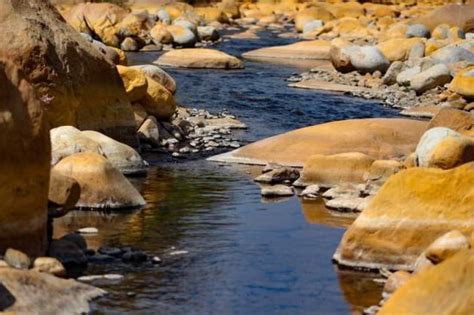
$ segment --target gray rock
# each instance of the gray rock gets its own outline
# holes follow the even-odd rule
[[[341,197],[333,199],[326,201],[326,207],[330,209],[346,212],[361,212],[367,207],[369,200],[370,202],[370,197],[360,198],[362,197]]]
[[[406,32],[406,36],[409,38],[414,37],[420,37],[429,38],[431,34],[430,35],[430,31],[425,25],[421,24],[411,24],[413,25],[409,25]]]
[[[151,116],[149,116],[143,123],[138,130],[137,133],[140,143],[152,145],[150,146],[154,147],[158,147],[160,144],[160,135],[159,130],[158,123],[155,117]]]
[[[31,261],[29,257],[24,253],[18,250],[12,249],[13,248],[8,248],[6,252],[5,251],[4,259],[7,264],[12,267],[18,269],[28,269],[31,265]]]
[[[414,45],[413,45],[411,49],[408,57],[407,64],[410,68],[418,64],[424,56],[425,50],[425,44],[423,43],[418,43]]]
[[[412,78],[421,72],[421,67],[419,66],[414,66],[416,67],[409,68],[405,70],[404,70],[397,75],[396,80],[397,83],[402,86],[409,86]]]
[[[220,37],[219,33],[218,32],[214,27],[210,26],[200,26],[197,28],[198,34],[201,40],[210,41],[217,41]]]
[[[134,52],[139,51],[139,46],[135,39],[134,39],[130,37],[126,37],[122,42],[120,46],[120,47],[123,51],[127,51]]]
[[[275,185],[271,186],[266,186],[262,187],[261,191],[261,195],[264,197],[274,197],[293,196],[294,194],[294,189],[291,187],[284,185]]]
[[[390,66],[386,72],[382,79],[383,84],[390,85],[397,83],[397,76],[402,72],[404,67],[404,63],[400,61],[394,61]]]
[[[451,45],[439,49],[434,52],[431,56],[435,61],[440,63],[449,64],[464,61],[474,62],[474,53],[462,47],[458,46],[451,46]]]
[[[438,144],[447,138],[452,137],[456,138],[460,138],[461,134],[451,129],[443,127],[436,127],[428,130],[424,133],[419,142],[417,146],[415,151],[416,161],[417,166],[424,167],[429,167],[433,152],[438,145]]]
[[[385,73],[388,68],[390,64],[389,62],[380,50],[375,46],[351,46],[347,52],[349,56],[351,63],[355,69],[359,72],[363,74],[368,73],[372,73],[378,71]]]
[[[74,243],[75,245],[83,251],[85,251],[87,248],[87,243],[83,235],[76,233],[70,233],[65,235],[60,238],[62,240],[66,240],[66,241]]]
[[[314,20],[305,24],[303,28],[303,33],[308,33],[314,31],[314,30],[323,26],[323,21],[319,20]]]
[[[168,12],[164,9],[160,9],[157,13],[157,15],[160,21],[161,22],[167,25],[170,25],[171,23],[171,17]]]
[[[410,87],[418,93],[422,93],[433,88],[443,85],[450,82],[452,78],[450,72],[449,68],[444,64],[438,64],[412,77],[410,81]]]

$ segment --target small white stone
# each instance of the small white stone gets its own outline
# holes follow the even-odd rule
[[[184,250],[179,250],[171,252],[168,254],[172,256],[183,255],[188,254],[188,251]]]
[[[98,229],[94,227],[87,227],[79,229],[76,231],[81,234],[96,234],[98,233]]]

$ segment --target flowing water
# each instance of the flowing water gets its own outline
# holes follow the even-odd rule
[[[109,295],[93,302],[94,313],[190,314],[347,314],[379,302],[380,285],[374,282],[372,275],[339,270],[331,263],[331,258],[345,229],[355,218],[327,211],[321,201],[303,201],[296,197],[275,201],[261,200],[259,187],[251,181],[260,169],[246,166],[222,165],[202,160],[174,163],[162,162],[160,156],[146,155],[152,166],[146,178],[133,180],[149,204],[141,211],[108,213],[76,211],[55,223],[56,235],[81,227],[94,226],[101,232],[96,236],[88,237],[89,245],[95,248],[104,245],[132,246],[163,259],[162,265],[95,264],[88,267],[87,274],[118,273],[125,275],[123,280],[116,282],[93,283],[109,291]],[[233,71],[168,69],[178,82],[177,99],[179,103],[218,112],[226,108],[249,126],[249,130],[238,134],[246,141],[252,141],[297,128],[333,120],[368,117],[394,117],[398,113],[375,103],[339,95],[288,88],[284,79],[294,72],[307,70],[309,65],[292,66],[246,61],[246,69]],[[261,40],[249,41],[235,40],[219,44],[218,48],[236,55],[251,49],[291,42],[266,33]],[[156,56],[149,53],[132,56],[133,60],[151,61]]]

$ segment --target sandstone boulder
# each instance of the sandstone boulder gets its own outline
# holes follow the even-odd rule
[[[470,66],[457,73],[449,86],[449,89],[459,94],[464,97],[471,99],[474,98],[474,66]]]
[[[145,201],[142,197],[129,181],[106,159],[100,155],[94,153],[85,152],[72,155],[61,160],[53,169],[61,174],[75,179],[81,187],[81,197],[77,204],[78,207],[89,208],[122,208],[139,207],[145,205]]]
[[[147,76],[147,92],[144,98],[141,103],[149,115],[153,115],[160,120],[167,120],[175,113],[176,109],[176,103],[174,97],[171,92],[162,85],[155,80]]]
[[[0,54],[10,60],[25,73],[26,79],[34,87],[42,106],[46,109],[47,119],[51,127],[70,125],[83,129],[97,130],[127,144],[137,145],[133,114],[121,80],[114,64],[107,61],[102,53],[95,48],[82,36],[67,25],[53,6],[46,1],[38,0],[29,0],[20,2],[4,1],[0,2],[0,28],[3,40],[9,43],[0,47]]]
[[[449,169],[468,162],[474,161],[474,138],[468,136],[464,136],[461,134],[448,128],[440,127],[436,127],[426,131],[420,140],[415,151],[417,164],[422,167],[435,167],[443,169]]]
[[[159,67],[155,65],[141,65],[133,66],[130,68],[138,69],[142,71],[150,78],[156,81],[166,88],[169,92],[173,94],[176,92],[177,86],[175,81],[171,75],[170,75],[165,71]]]
[[[77,181],[69,177],[64,176],[53,170],[51,171],[48,200],[51,205],[61,207],[64,209],[68,210],[73,209],[80,197],[80,187]]]
[[[135,68],[123,66],[118,65],[117,69],[122,79],[128,97],[131,102],[135,102],[141,100],[145,96],[147,88],[147,82],[146,78],[145,73]]]
[[[328,41],[320,40],[314,40],[312,41],[306,41],[298,42],[293,44],[263,48],[247,52],[241,55],[245,58],[254,59],[268,58],[281,59],[297,59],[320,60],[325,60],[329,59],[329,53],[331,46]]]
[[[190,68],[200,68],[223,69],[241,69],[244,67],[242,62],[237,58],[220,51],[212,49],[206,49],[185,49],[169,51],[158,58],[156,62],[159,65],[179,67]]]
[[[474,299],[472,293],[474,289],[474,250],[463,250],[453,257],[438,265],[423,272],[416,274],[391,296],[378,313],[380,315],[405,314],[470,314],[474,308]]]
[[[450,170],[443,170],[432,168],[411,168],[402,171],[390,177],[366,208],[354,222],[344,235],[334,257],[337,262],[345,266],[372,268],[407,269],[412,270],[419,255],[435,240],[440,236],[448,232],[456,229],[464,233],[474,232],[474,224],[471,219],[472,204],[474,197],[472,186],[474,179],[474,163],[469,163]]]
[[[270,161],[279,163],[283,165],[302,167],[309,157],[316,154],[329,155],[352,152],[358,152],[366,154],[374,159],[400,159],[413,152],[419,140],[426,128],[426,122],[405,119],[357,119],[331,122],[304,128],[292,131],[256,142],[234,151],[218,156],[210,158],[212,160],[265,165]]]
[[[0,163],[0,201],[0,252],[4,252],[7,248],[12,246],[32,256],[41,255],[46,249],[46,232],[48,192],[51,152],[46,114],[32,87],[28,82],[22,71],[11,62],[0,57],[0,118]],[[4,11],[0,10],[0,20]],[[4,5],[0,4],[0,8]]]
[[[378,48],[382,53],[390,62],[397,61],[403,61],[407,60],[410,52],[413,46],[422,43],[422,39],[418,38],[409,38],[407,39],[391,39],[383,42],[377,45]]]

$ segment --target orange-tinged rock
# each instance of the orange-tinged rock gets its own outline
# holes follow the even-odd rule
[[[452,108],[442,108],[432,119],[429,123],[426,129],[430,129],[436,127],[446,127],[456,131],[463,134],[466,134],[466,132],[474,130],[474,115],[468,112]]]
[[[132,103],[140,100],[145,97],[147,89],[147,80],[144,72],[139,69],[118,65],[117,69],[122,79],[127,95]]]
[[[403,169],[404,168],[403,164],[399,161],[393,160],[375,160],[371,165],[369,171],[369,178],[372,179],[387,178]]]
[[[226,14],[220,9],[216,7],[196,7],[195,9],[194,7],[194,12],[200,17],[208,24],[212,22],[227,23],[229,23],[229,20]]]
[[[474,191],[471,186],[474,181],[474,163],[468,163],[453,169],[445,170],[430,168],[411,168],[402,171],[390,177],[370,203],[344,235],[333,258],[341,264],[356,267],[402,269],[413,269],[417,258],[432,242],[445,233],[456,229],[464,233],[474,232],[474,221],[472,217],[472,207],[474,200]]]
[[[329,155],[352,152],[358,152],[366,154],[375,159],[400,159],[413,152],[426,127],[427,122],[405,119],[357,119],[325,123],[292,131],[256,142],[226,154],[211,158],[214,160],[231,161],[239,163],[264,164],[271,161],[292,166],[303,166],[310,156],[317,154]]]
[[[464,28],[469,25],[470,22],[474,13],[474,4],[457,5],[459,4],[449,4],[430,11],[429,13],[421,17],[414,19],[414,23],[418,23],[423,24],[431,30],[432,30],[437,26],[441,24],[446,24],[452,26],[457,26],[461,28]]]
[[[313,40],[311,41],[303,41],[288,45],[268,47],[254,50],[245,53],[241,56],[251,59],[268,58],[277,59],[293,59],[324,60],[329,59],[329,54],[331,47],[330,42],[323,40]]]
[[[383,315],[404,314],[408,315],[431,314],[447,315],[452,314],[467,315],[471,314],[474,307],[474,296],[472,293],[474,290],[474,250],[463,250],[451,258],[440,264],[427,270],[414,275],[409,281],[393,294],[389,300],[385,302],[378,314]]]
[[[223,69],[241,69],[244,67],[242,61],[235,57],[214,49],[195,48],[197,49],[186,49],[174,50],[167,52],[158,58],[158,60],[154,62],[159,65],[189,68],[200,68]]]
[[[306,162],[300,177],[297,182],[298,186],[308,186],[315,183],[321,187],[331,187],[337,184],[354,183],[356,184],[365,182],[369,171],[374,159],[365,154],[354,152],[331,155],[312,155]]]
[[[160,120],[167,120],[173,115],[176,110],[176,103],[173,95],[168,90],[155,80],[147,77],[147,89],[146,94],[144,98],[141,103],[149,115],[153,115]]]
[[[451,257],[460,251],[464,249],[469,249],[470,245],[469,241],[465,235],[459,231],[453,230],[443,235],[437,239],[426,249],[425,253],[425,257],[430,260],[434,264],[438,264],[442,262]]]
[[[329,6],[326,7],[329,12],[336,18],[349,17],[353,18],[357,18],[365,15],[365,10],[363,6],[358,2],[346,2],[344,3],[340,3]]]
[[[474,66],[470,66],[462,70],[457,73],[454,78],[449,85],[449,89],[459,94],[464,97],[469,98],[474,98]]]
[[[167,26],[162,24],[157,23],[150,31],[150,35],[155,43],[158,44],[158,43],[163,44],[170,44],[173,42],[173,38],[172,34],[168,31]]]
[[[419,38],[398,38],[394,39],[391,39],[378,44],[377,46],[384,55],[390,62],[397,61],[403,61],[407,60],[411,49],[415,44],[423,43],[423,39]]]

